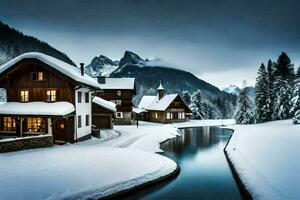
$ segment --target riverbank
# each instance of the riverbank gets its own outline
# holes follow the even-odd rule
[[[300,177],[298,173],[300,167],[300,163],[298,157],[298,153],[300,150],[300,126],[293,125],[291,120],[284,120],[252,125],[237,125],[233,127],[234,133],[226,149],[228,158],[242,183],[253,199],[298,199],[300,193],[298,186],[300,183]]]
[[[0,163],[6,163],[0,166],[0,190],[1,198],[8,199],[57,199],[74,198],[78,199],[101,198],[125,191],[138,188],[162,180],[178,173],[179,167],[175,162],[168,158],[155,153],[160,150],[159,143],[173,137],[175,137],[179,134],[177,129],[170,125],[166,125],[150,123],[144,123],[138,129],[134,126],[119,126],[115,129],[121,133],[118,137],[104,141],[94,138],[88,141],[76,144],[72,144],[47,148],[0,154]]]

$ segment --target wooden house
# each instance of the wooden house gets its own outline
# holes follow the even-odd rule
[[[143,96],[137,108],[133,110],[139,115],[139,119],[147,121],[164,123],[183,122],[190,118],[192,112],[182,99],[178,94],[166,94],[161,82],[158,88],[156,96]]]
[[[93,78],[84,73],[83,64],[78,68],[44,54],[34,52],[30,52],[19,56],[0,67],[0,87],[6,89],[7,95],[7,102],[0,106],[0,134],[14,135],[20,137],[34,135],[49,134],[53,135],[54,142],[60,143],[80,141],[90,138],[91,132],[91,119],[92,121],[91,98],[92,92],[99,90],[97,83]]]
[[[99,97],[95,96],[92,100],[92,112],[93,110],[92,117],[92,124],[94,127],[92,128],[99,129],[113,129],[113,125],[114,125],[113,121],[115,117],[116,109],[116,104],[110,101],[105,100]]]
[[[96,78],[96,79],[99,84],[101,91],[96,93],[96,97],[97,96],[108,101],[110,101],[116,104],[116,111],[115,115],[114,124],[121,125],[128,125],[132,123],[133,116],[132,113],[132,108],[133,104],[132,99],[135,94],[136,94],[135,83],[135,79],[133,78],[110,78],[102,76],[100,76]],[[93,106],[93,112],[94,114],[98,113],[98,112]]]

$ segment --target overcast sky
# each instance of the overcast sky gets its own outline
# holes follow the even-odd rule
[[[14,0],[1,0],[0,7],[0,19],[27,34],[35,36],[67,54],[76,63],[82,62],[89,63],[93,57],[102,54],[114,59],[120,59],[123,55],[125,50],[130,50],[145,58],[160,58],[178,68],[191,72],[197,76],[221,88],[234,84],[241,86],[243,80],[247,80],[249,85],[253,84],[256,72],[261,62],[266,62],[268,58],[276,60],[281,51],[286,51],[297,68],[300,62],[300,1],[283,0],[251,0],[247,1],[239,0],[144,0],[50,0]]]

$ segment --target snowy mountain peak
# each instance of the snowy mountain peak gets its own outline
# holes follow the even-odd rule
[[[90,64],[86,66],[85,71],[88,74],[95,77],[100,75],[104,76],[108,76],[114,71],[118,68],[119,61],[114,61],[103,55],[98,56],[100,57],[94,57]]]
[[[145,60],[141,58],[141,57],[136,54],[132,52],[127,50],[128,51],[125,51],[123,58],[121,58],[119,65],[121,67],[122,67],[127,64],[139,64],[143,65],[150,60],[146,59]]]
[[[224,89],[223,90],[223,91],[228,93],[231,94],[238,96],[239,95],[241,90],[238,86],[233,85],[229,85],[231,86]]]

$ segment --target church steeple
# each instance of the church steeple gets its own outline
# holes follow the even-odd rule
[[[160,84],[158,88],[157,87],[157,92],[158,100],[160,100],[165,94],[165,90],[163,86],[162,85],[161,81],[160,79]]]

